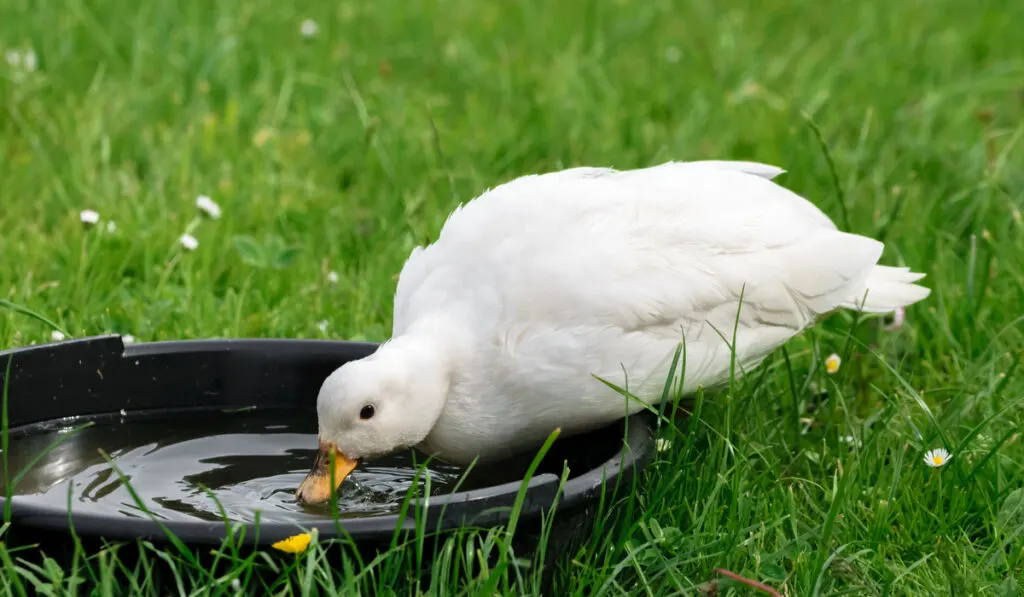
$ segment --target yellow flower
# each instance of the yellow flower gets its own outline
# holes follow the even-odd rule
[[[298,554],[306,550],[311,542],[311,533],[302,533],[287,538],[272,544],[272,547],[281,551],[288,553]]]
[[[838,354],[833,353],[825,359],[825,364],[826,372],[831,375],[836,373],[839,369],[841,364],[841,360]]]
[[[274,129],[267,127],[261,127],[253,137],[252,142],[258,149],[264,147],[269,140],[274,137],[276,131]]]

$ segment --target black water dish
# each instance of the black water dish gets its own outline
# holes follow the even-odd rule
[[[98,500],[123,485],[97,453],[99,448],[112,455],[134,448],[144,455],[170,444],[202,439],[207,430],[232,421],[243,436],[259,438],[273,426],[275,432],[308,439],[308,447],[278,449],[274,466],[301,477],[312,463],[316,447],[316,397],[321,381],[342,363],[369,355],[379,346],[373,343],[319,340],[265,339],[171,341],[125,345],[119,335],[70,340],[0,352],[0,374],[7,389],[9,479],[20,471],[14,466],[47,452],[14,487],[4,487],[0,507],[10,507],[10,542],[20,536],[36,541],[41,536],[119,541],[145,539],[158,544],[168,541],[167,531],[191,546],[220,545],[229,531],[223,519],[197,512],[194,504],[158,503],[165,511],[144,512],[120,497],[109,509],[95,507]],[[468,524],[477,528],[507,524],[535,450],[469,474],[460,487],[440,482],[417,516],[403,516],[384,507],[333,520],[328,513],[303,512],[232,521],[235,538],[253,547],[265,547],[294,534],[315,529],[321,539],[344,535],[359,544],[388,544],[398,531],[414,532],[417,527],[446,533]],[[598,500],[614,495],[616,488],[632,491],[635,478],[653,454],[654,418],[642,413],[588,434],[557,439],[531,478],[518,514],[520,527],[539,526],[542,515],[558,507],[550,533],[554,540],[568,541],[593,527],[591,517]],[[237,482],[253,477],[249,461],[210,456],[206,467]],[[77,471],[89,470],[89,478],[75,477],[83,486],[47,495],[46,486],[64,482]],[[157,498],[140,478],[148,470],[143,465],[132,477],[132,486],[145,504]],[[162,438],[137,430],[155,424],[175,437]],[[426,463],[434,473],[449,479],[454,471],[440,463]],[[91,428],[77,431],[53,448],[54,437],[91,422]],[[408,454],[402,462],[423,462],[426,457]],[[158,470],[159,475],[178,481],[172,471]],[[367,473],[372,483],[373,463],[366,463]],[[567,466],[569,473],[563,486],[560,477]],[[92,429],[106,429],[105,433],[84,433]],[[234,455],[248,448],[236,444]]]

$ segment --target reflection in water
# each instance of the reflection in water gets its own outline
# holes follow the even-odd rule
[[[223,520],[217,500],[230,521],[252,522],[258,509],[262,521],[300,522],[329,516],[327,507],[305,507],[295,503],[294,492],[313,464],[317,442],[315,416],[311,413],[247,411],[226,413],[209,412],[189,417],[128,419],[99,422],[70,436],[38,461],[15,488],[15,503],[32,503],[46,507],[67,508],[70,487],[72,510],[135,517],[146,517],[100,452],[108,454],[151,513],[164,520]],[[348,518],[397,512],[417,473],[411,452],[361,465],[343,482],[338,499],[339,516]],[[63,434],[71,427],[10,437],[9,468],[13,477]],[[449,493],[459,481],[460,469],[440,463],[430,464],[431,494]]]

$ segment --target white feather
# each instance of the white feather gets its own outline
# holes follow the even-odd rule
[[[401,273],[395,297],[393,337],[443,356],[419,366],[451,368],[439,389],[409,387],[407,392],[437,392],[444,405],[419,447],[456,463],[492,458],[535,445],[557,427],[570,434],[590,429],[640,409],[593,377],[628,387],[638,398],[657,401],[673,354],[680,340],[686,342],[685,392],[723,382],[729,375],[734,327],[736,359],[744,367],[755,366],[773,350],[835,308],[851,308],[867,294],[866,311],[891,311],[927,297],[929,290],[912,284],[923,276],[905,269],[877,265],[884,246],[873,239],[840,231],[815,205],[771,181],[782,169],[752,162],[703,161],[662,165],[622,172],[604,168],[579,168],[518,178],[487,192],[451,213],[434,245],[413,250]],[[387,375],[384,365],[417,368],[402,342],[380,348],[380,376]]]

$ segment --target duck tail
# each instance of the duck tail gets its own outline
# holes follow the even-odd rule
[[[922,300],[930,295],[931,289],[913,283],[923,278],[926,274],[909,271],[909,268],[876,265],[867,276],[864,289],[859,296],[853,297],[840,306],[846,308],[871,313],[888,313]]]

